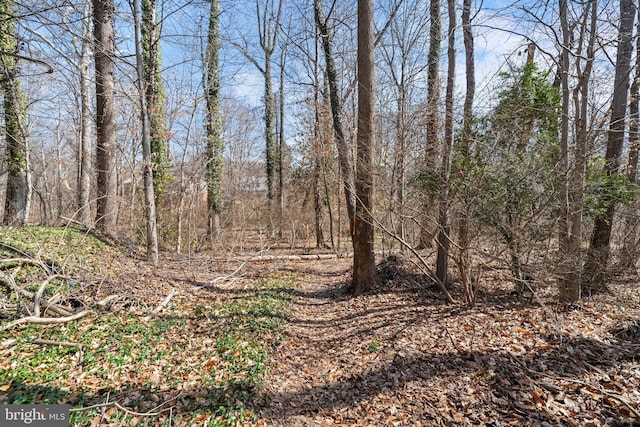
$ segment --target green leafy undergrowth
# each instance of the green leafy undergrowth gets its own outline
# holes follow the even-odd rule
[[[218,426],[250,424],[257,419],[250,406],[261,385],[269,352],[282,335],[286,323],[287,309],[295,283],[294,277],[270,277],[243,283],[240,289],[193,290],[193,294],[176,297],[158,317],[146,318],[132,312],[114,313],[96,313],[77,322],[47,327],[32,325],[0,334],[0,403],[69,403],[72,408],[71,425],[86,425],[100,422],[127,425],[195,425]],[[76,346],[40,345],[33,342],[37,339],[71,343]],[[103,405],[90,409],[85,409],[93,405]]]
[[[115,268],[124,258],[122,251],[104,241],[94,234],[81,229],[66,227],[50,227],[30,226],[28,227],[0,227],[0,259],[15,258],[33,258],[41,261],[56,273],[71,275],[86,273],[103,276],[116,273]]]

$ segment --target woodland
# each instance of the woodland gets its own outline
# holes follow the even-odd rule
[[[640,139],[640,4],[633,0],[523,0],[482,2],[467,0],[234,0],[2,0],[0,12],[0,404],[69,404],[71,425],[268,426],[374,425],[601,426],[640,425],[640,206],[638,182]]]

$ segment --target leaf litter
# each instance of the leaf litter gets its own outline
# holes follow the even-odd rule
[[[391,263],[384,261],[379,270],[384,281],[372,294],[352,297],[344,292],[349,279],[349,261],[306,263],[297,298],[292,305],[286,340],[282,341],[271,361],[265,389],[261,397],[265,424],[282,426],[365,425],[410,426],[462,425],[521,426],[605,426],[640,425],[640,373],[638,327],[640,292],[638,287],[621,283],[613,286],[613,295],[601,295],[587,299],[582,306],[570,308],[557,306],[553,289],[538,289],[535,302],[510,294],[510,284],[498,275],[485,281],[483,290],[475,307],[447,304],[425,278],[411,272],[411,266],[398,266],[395,258]]]
[[[116,293],[123,297],[91,317],[63,327],[25,328],[0,335],[0,401],[70,402],[77,406],[97,406],[76,419],[78,425],[259,425],[292,426],[351,425],[419,426],[455,425],[610,426],[638,425],[640,406],[639,326],[640,290],[633,282],[620,282],[612,286],[612,294],[587,298],[580,307],[567,308],[556,305],[553,287],[538,289],[535,300],[513,296],[506,272],[498,271],[484,279],[476,307],[448,304],[428,281],[400,258],[384,261],[379,268],[383,281],[373,293],[354,297],[344,291],[350,278],[351,259],[315,260],[276,258],[274,262],[249,264],[235,277],[241,258],[213,259],[203,256],[167,256],[159,269],[138,261],[122,269],[117,279],[103,280],[82,290],[95,301]],[[28,342],[34,336],[83,343],[83,355],[73,348],[49,348],[50,354]],[[153,319],[143,316],[173,290],[179,292],[163,312]],[[103,402],[116,402],[119,406],[99,407]]]

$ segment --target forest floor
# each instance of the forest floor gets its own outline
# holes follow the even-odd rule
[[[352,258],[308,259],[316,250],[275,248],[251,260],[251,254],[205,253],[194,255],[163,254],[160,267],[120,254],[106,260],[109,265],[119,264],[117,275],[107,274],[73,291],[74,298],[90,306],[91,315],[63,325],[22,325],[0,332],[0,403],[69,403],[74,410],[73,425],[261,425],[288,426],[356,425],[411,426],[462,425],[546,425],[599,426],[640,425],[640,277],[630,277],[611,283],[611,293],[587,298],[574,308],[557,305],[554,287],[539,287],[533,296],[515,296],[506,270],[498,265],[484,272],[476,306],[447,303],[434,286],[400,255],[380,260],[381,283],[372,293],[353,297],[347,291]],[[0,314],[14,301],[0,292]],[[111,295],[120,297],[104,307],[94,304]],[[451,293],[461,301],[461,293],[454,282]],[[100,263],[112,254],[100,248]],[[42,339],[71,346],[43,344]],[[160,303],[171,294],[171,300],[164,306]],[[293,254],[307,256],[300,258],[286,258]]]

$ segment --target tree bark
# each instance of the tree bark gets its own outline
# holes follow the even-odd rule
[[[114,0],[93,0],[94,30],[94,54],[95,62],[97,133],[96,161],[97,177],[97,201],[96,224],[99,230],[108,234],[113,233],[116,224],[117,212],[116,139],[116,125],[114,97],[115,93],[114,78],[114,63],[113,59],[115,50],[114,19],[115,9]]]
[[[220,42],[219,37],[219,0],[211,0],[208,36],[207,44],[206,91],[207,114],[206,119],[206,136],[207,140],[206,157],[207,203],[207,219],[209,240],[218,236],[220,229],[220,216],[223,208],[222,195],[223,163],[224,142],[222,136],[222,120],[220,112],[220,92],[219,59]]]
[[[462,159],[462,177],[466,185],[470,157],[472,136],[473,106],[475,95],[475,72],[474,41],[471,23],[471,0],[463,0],[462,20],[463,36],[465,51],[465,62],[466,88],[463,112],[462,149],[460,154]],[[465,300],[468,305],[473,305],[475,301],[475,293],[469,277],[468,270],[470,263],[469,257],[467,252],[470,244],[469,231],[469,217],[467,207],[471,205],[466,190],[463,194],[463,211],[460,219],[459,232],[459,258],[458,256],[460,274],[464,289]]]
[[[91,226],[91,204],[90,200],[91,192],[92,153],[91,146],[91,128],[92,126],[90,92],[90,82],[91,78],[90,74],[91,52],[90,38],[91,30],[91,6],[90,2],[86,2],[83,13],[82,30],[82,36],[80,52],[79,74],[80,80],[80,138],[78,150],[79,155],[78,164],[77,199],[78,221],[83,224],[89,227]]]
[[[29,216],[31,194],[29,170],[28,143],[24,129],[25,111],[25,103],[22,98],[19,81],[17,77],[18,71],[17,62],[18,58],[12,55],[0,55],[0,87],[4,100],[4,114],[8,176],[6,187],[3,223],[7,225],[27,225]],[[4,52],[8,52],[17,55],[19,48],[16,38],[14,5],[13,1],[6,1],[0,8],[0,49]]]
[[[374,252],[373,201],[373,154],[375,138],[375,86],[374,71],[375,67],[374,52],[374,11],[373,0],[358,0],[358,28],[357,32],[358,46],[357,60],[358,66],[358,120],[357,143],[357,160],[355,185],[357,201],[356,205],[355,230],[353,242],[354,248],[353,290],[356,295],[370,290],[376,282],[377,277]]]
[[[425,129],[426,135],[424,167],[428,181],[431,181],[428,177],[435,173],[435,163],[438,151],[439,144],[438,135],[438,124],[439,84],[439,70],[442,36],[441,9],[440,0],[430,0],[430,34],[429,49],[427,61],[427,98],[425,122]],[[430,247],[432,237],[428,230],[427,219],[430,213],[433,196],[430,187],[431,182],[426,183],[427,189],[423,209],[423,213],[425,220],[422,225],[419,248],[423,248]]]
[[[624,141],[625,121],[633,45],[632,36],[635,17],[634,4],[632,0],[620,0],[620,21],[614,83],[614,93],[611,105],[611,113],[605,158],[605,171],[609,177],[619,174],[622,149]],[[606,289],[606,270],[610,254],[610,244],[612,227],[615,213],[615,203],[609,202],[605,214],[596,218],[585,265],[583,278],[585,290],[588,294]]]
[[[133,0],[133,8],[135,32],[136,59],[138,82],[139,97],[141,110],[142,134],[143,171],[144,185],[145,203],[147,238],[147,259],[153,263],[153,265],[157,265],[159,260],[158,247],[158,240],[156,210],[154,188],[152,151],[151,146],[151,114],[147,102],[148,98],[145,89],[147,83],[145,79],[145,68],[142,51],[141,33],[138,0]]]
[[[157,0],[142,0],[141,4],[142,18],[141,34],[142,38],[144,74],[146,83],[146,103],[149,110],[151,141],[154,193],[156,200],[156,205],[162,205],[164,193],[168,178],[168,152],[167,133],[165,129],[165,114],[163,85],[160,70],[161,61],[160,54],[160,32],[157,20]]]
[[[451,157],[453,145],[454,108],[455,64],[455,39],[456,19],[455,0],[448,0],[448,18],[449,22],[448,29],[448,59],[447,82],[445,102],[445,139],[444,143],[440,176],[439,209],[439,227],[437,240],[438,246],[437,251],[436,270],[436,274],[442,283],[446,286],[448,277],[447,277],[450,240],[450,227],[448,215],[449,203],[449,182],[451,166]]]
[[[355,206],[356,202],[352,163],[350,149],[346,140],[342,123],[342,110],[341,99],[338,92],[338,76],[333,55],[333,38],[331,30],[328,26],[327,21],[322,10],[322,0],[314,0],[314,14],[316,23],[323,45],[326,67],[326,76],[328,81],[331,110],[334,130],[338,152],[339,161],[345,196],[346,206],[349,222],[350,234],[353,241],[355,214]]]

